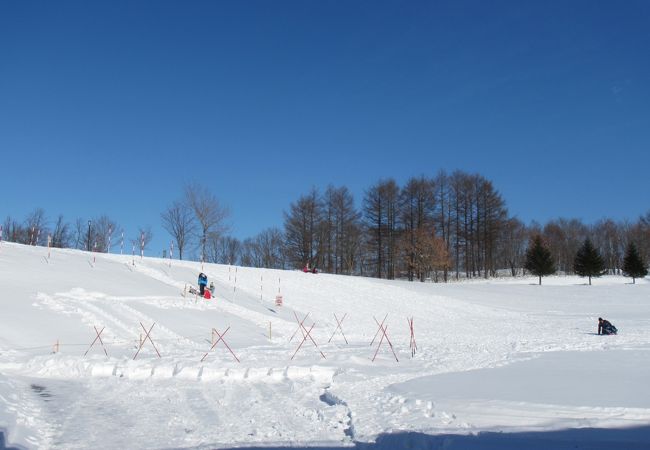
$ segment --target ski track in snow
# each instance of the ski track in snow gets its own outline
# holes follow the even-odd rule
[[[647,348],[650,337],[644,317],[630,317],[628,331],[610,340],[594,339],[593,329],[580,328],[586,312],[565,313],[560,310],[518,309],[498,302],[510,287],[469,284],[437,290],[435,286],[326,275],[208,265],[204,269],[217,288],[215,298],[209,302],[182,294],[198,273],[199,263],[175,261],[171,269],[164,261],[99,254],[93,267],[80,252],[61,251],[60,257],[88,277],[101,270],[94,282],[70,284],[77,274],[71,271],[66,281],[52,281],[31,294],[18,294],[49,320],[43,326],[56,329],[56,317],[79,325],[72,335],[79,339],[55,354],[37,345],[16,345],[0,334],[0,426],[9,428],[8,440],[32,448],[213,448],[243,445],[351,445],[355,442],[370,442],[386,432],[468,433],[494,429],[506,430],[636,425],[650,421],[650,409],[622,407],[585,407],[499,400],[458,402],[428,398],[424,391],[411,393],[393,391],[392,387],[422,377],[508,366],[550,352],[577,351],[590,352]],[[8,251],[28,269],[46,276],[48,270],[62,270],[63,261],[43,267],[33,248],[6,245],[0,258],[1,265]],[[380,322],[387,314],[387,331],[401,362],[396,362],[385,340],[374,363],[371,359],[381,338],[369,345],[378,328],[373,316]],[[242,361],[238,364],[221,341],[211,351],[211,326],[223,333],[230,326],[224,338]],[[411,358],[406,317],[414,317],[418,352]],[[305,336],[296,323],[295,315],[303,319],[318,347],[307,337],[293,360],[289,359]],[[102,338],[110,357],[105,356],[99,342],[83,357],[95,335],[92,327],[104,328]],[[150,341],[145,341],[136,360],[132,359],[145,333],[140,323],[148,330],[155,323],[150,335],[162,357],[158,357]],[[327,343],[337,326],[333,314],[348,315],[342,326],[349,346],[338,333]],[[489,302],[464,299],[476,294],[477,286],[485,286]],[[279,286],[286,306],[272,305]],[[119,288],[124,278],[142,289]],[[485,412],[486,404],[499,418],[498,424]],[[585,295],[569,286],[572,297]]]

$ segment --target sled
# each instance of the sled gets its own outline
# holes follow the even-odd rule
[[[189,294],[196,295],[201,295],[198,289],[193,286],[189,286],[187,291]]]

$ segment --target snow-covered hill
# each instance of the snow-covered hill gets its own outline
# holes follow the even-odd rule
[[[650,282],[609,276],[595,280],[591,287],[578,277],[548,277],[540,287],[533,278],[441,284],[417,283],[205,264],[204,271],[216,287],[216,298],[208,301],[182,293],[201,271],[200,263],[89,253],[70,250],[49,250],[3,242],[0,246],[0,425],[6,445],[33,448],[208,448],[310,446],[374,448],[650,448]],[[597,336],[597,317],[609,318],[619,329],[619,336]],[[394,355],[375,322],[385,320]],[[409,317],[413,319],[417,351],[411,356]],[[284,299],[282,307],[274,304],[279,289]],[[218,337],[213,329],[225,339],[209,350]],[[336,325],[344,317],[341,335]],[[301,330],[295,319],[305,319]]]

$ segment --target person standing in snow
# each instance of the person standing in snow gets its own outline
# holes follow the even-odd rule
[[[203,274],[205,273],[200,273],[198,277],[198,281],[200,293],[201,296],[205,295],[204,294],[205,287],[207,286],[208,280],[207,275]]]
[[[598,335],[614,335],[617,333],[617,329],[609,321],[599,317],[598,320]]]

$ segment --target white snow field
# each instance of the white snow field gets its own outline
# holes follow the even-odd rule
[[[201,263],[166,260],[53,249],[48,259],[48,249],[1,242],[0,255],[0,448],[76,449],[261,448],[308,447],[378,449],[649,449],[650,441],[650,282],[616,277],[594,278],[592,287],[578,277],[548,277],[539,287],[535,277],[440,284],[397,281],[205,264],[204,271],[216,287],[216,298],[208,301],[182,295],[186,284],[195,284]],[[597,336],[597,317],[609,318],[619,329],[618,336]],[[381,335],[370,345],[378,329],[373,316],[385,325],[399,362]],[[411,356],[409,318],[413,318],[417,351]],[[221,341],[209,351],[216,334],[218,330],[240,363]],[[142,339],[153,324],[149,337],[134,360]],[[279,287],[284,301],[282,307],[274,304]],[[344,336],[337,332],[335,314],[341,319]],[[311,332],[292,360],[292,356],[307,331]],[[309,314],[301,331],[295,320]]]

